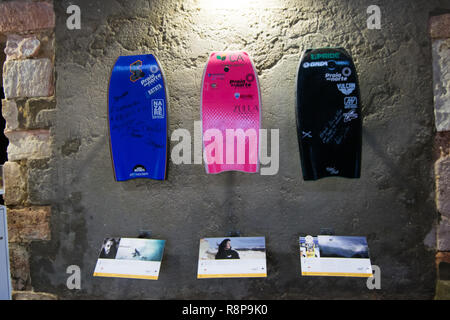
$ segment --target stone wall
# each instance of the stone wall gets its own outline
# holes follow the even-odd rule
[[[436,299],[450,299],[450,188],[450,14],[436,15],[430,19],[430,32],[432,39],[434,82],[434,100],[437,135],[435,140],[436,158],[438,158],[435,164],[436,188],[436,203],[437,209],[440,215],[440,220],[437,227],[437,254],[436,258],[438,275],[436,294]]]
[[[12,1],[10,2],[0,2],[0,33],[6,40],[6,60],[3,66],[2,78],[5,98],[2,102],[2,114],[6,121],[5,135],[9,138],[8,159],[4,166],[5,190],[4,200],[7,207],[12,282],[14,299],[55,299],[54,295],[33,292],[33,286],[30,271],[31,242],[45,242],[51,239],[50,219],[52,211],[52,195],[51,191],[52,183],[48,174],[52,141],[50,133],[55,116],[54,77],[54,37],[55,18],[52,1],[27,2],[23,1]]]
[[[434,18],[431,24],[432,43],[428,31],[429,14],[437,9],[450,10],[449,1],[417,0],[412,7],[409,0],[379,1],[383,16],[381,30],[368,30],[366,9],[372,3],[362,0],[267,0],[266,7],[247,7],[252,1],[217,9],[208,7],[210,0],[62,0],[52,1],[0,1],[0,38],[7,40],[7,60],[3,69],[6,98],[2,103],[10,143],[5,171],[12,273],[16,299],[89,298],[161,299],[165,298],[228,299],[263,298],[269,299],[354,298],[439,298],[448,291],[448,177],[449,173],[448,102],[448,63],[447,18]],[[168,182],[139,180],[118,184],[114,179],[109,151],[106,106],[109,74],[118,55],[155,53],[165,68],[170,95],[170,132],[179,128],[193,129],[193,122],[199,119],[199,101],[201,78],[206,59],[211,51],[245,49],[254,59],[261,84],[263,104],[263,128],[280,128],[280,172],[274,176],[245,175],[238,172],[208,177],[202,165],[177,166],[170,162]],[[352,52],[359,75],[364,118],[362,178],[358,180],[328,178],[311,184],[301,179],[295,124],[295,74],[301,53],[307,48],[341,46]],[[300,234],[316,234],[324,227],[333,227],[338,235],[367,235],[373,264],[381,268],[382,289],[369,291],[362,279],[301,277],[297,239]],[[234,229],[241,231],[244,236],[267,236],[268,279],[196,280],[199,238],[221,236]],[[141,229],[151,229],[154,237],[167,240],[160,279],[155,282],[91,277],[101,242],[107,236],[137,236]],[[68,30],[66,8],[72,4],[80,5],[82,15],[82,30]],[[82,271],[81,290],[68,290],[66,268],[76,264]],[[437,207],[440,214],[440,224],[436,227]],[[436,288],[436,262],[439,281]],[[433,75],[435,106],[433,110]]]

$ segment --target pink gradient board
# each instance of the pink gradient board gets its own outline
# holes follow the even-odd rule
[[[255,173],[259,171],[259,131],[261,124],[261,102],[258,78],[252,62],[248,54],[242,51],[235,51],[231,52],[213,52],[210,56],[203,75],[201,109],[204,159],[207,173],[215,174],[227,171],[240,171],[250,173]]]

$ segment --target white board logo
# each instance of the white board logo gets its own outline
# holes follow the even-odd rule
[[[159,70],[158,66],[156,65],[151,65],[150,68],[150,72],[153,73],[153,74],[158,72]]]
[[[338,73],[326,73],[325,76],[326,81],[337,82],[347,81],[348,79],[348,78],[344,76],[340,73],[336,72]]]
[[[352,72],[351,68],[347,67],[346,67],[342,69],[342,75],[346,77],[349,77],[352,73]]]
[[[152,95],[163,88],[161,84],[158,84],[156,85],[149,90],[148,90],[147,94],[151,96]]]
[[[162,99],[154,99],[151,101],[152,109],[152,118],[155,119],[164,119],[165,116],[164,111],[164,100]]]
[[[339,170],[335,169],[337,168],[332,167],[328,167],[327,166],[326,171],[329,173],[333,175],[335,175],[339,174]]]
[[[328,61],[319,61],[317,62],[305,62],[303,65],[304,68],[319,67],[328,66]]]
[[[160,74],[156,74],[158,75],[151,74],[150,76],[142,80],[141,81],[141,85],[145,87],[153,85],[153,84],[162,79],[162,75]]]
[[[351,94],[355,89],[356,88],[356,84],[354,83],[343,83],[341,84],[337,84],[338,89],[344,94],[347,95]]]
[[[357,107],[358,101],[357,97],[353,96],[349,96],[351,97],[345,97],[344,101],[345,109],[356,109]]]
[[[352,110],[348,112],[343,114],[344,118],[344,122],[347,123],[345,122],[350,122],[351,120],[356,119],[358,118],[358,114],[353,110]]]
[[[130,173],[130,177],[137,177],[148,176],[149,174],[146,169],[143,165],[136,165],[133,169],[132,173]]]

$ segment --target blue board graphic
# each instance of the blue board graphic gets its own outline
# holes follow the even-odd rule
[[[116,180],[123,181],[139,178],[166,180],[168,143],[167,128],[167,95],[164,82],[164,76],[160,65],[155,57],[150,55],[126,56],[119,57],[112,71],[109,88],[108,104],[111,153]]]

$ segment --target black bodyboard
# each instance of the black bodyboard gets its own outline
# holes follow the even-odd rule
[[[327,48],[323,49],[307,49],[300,60],[297,78],[297,95],[296,112],[298,139],[304,180],[317,180],[324,177],[337,176],[349,178],[359,178],[361,171],[362,125],[359,84],[356,69],[351,57],[343,48]]]

